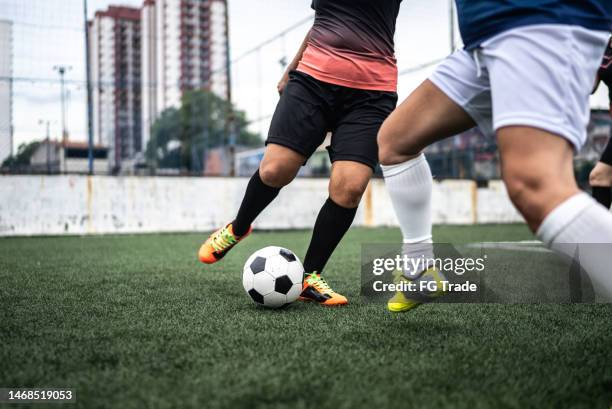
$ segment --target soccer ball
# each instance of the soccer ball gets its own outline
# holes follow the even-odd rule
[[[255,303],[271,308],[279,308],[295,301],[302,292],[304,269],[300,261],[292,251],[280,247],[270,246],[257,251],[250,256],[244,265],[243,276],[243,285],[246,292]]]

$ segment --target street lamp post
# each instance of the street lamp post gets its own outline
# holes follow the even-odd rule
[[[229,7],[228,0],[224,1],[225,8],[224,13],[225,25],[224,29],[225,39],[226,86],[226,93],[227,109],[225,121],[225,142],[229,144],[230,165],[229,174],[232,178],[235,174],[236,130],[235,116],[233,111],[232,92],[231,65],[230,36],[229,13]]]
[[[94,166],[93,137],[93,93],[91,81],[91,69],[89,36],[88,19],[88,7],[87,0],[83,0],[84,33],[85,37],[85,52],[86,74],[87,100],[87,123],[88,145],[88,171],[89,175],[93,175]]]
[[[65,73],[73,69],[71,66],[54,66],[53,69],[58,72],[60,76],[61,94],[61,104],[62,142],[65,144],[68,138],[68,133],[66,127],[66,120],[65,97]]]

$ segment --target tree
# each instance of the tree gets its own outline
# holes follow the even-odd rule
[[[147,146],[146,153],[147,159],[154,167],[173,168],[180,168],[180,159],[178,151],[172,142],[178,142],[177,135],[180,134],[181,127],[180,114],[178,109],[170,108],[162,112],[160,116],[153,125],[151,131],[151,138]]]
[[[172,108],[165,110],[153,125],[151,131],[151,138],[147,146],[146,154],[148,162],[154,167],[165,168],[179,168],[191,171],[201,171],[203,167],[201,160],[205,151],[212,148],[228,145],[230,141],[226,140],[225,118],[228,112],[228,102],[208,91],[199,90],[184,92],[180,109]],[[256,146],[262,144],[259,136],[248,131],[245,112],[233,110],[236,133],[235,145]]]
[[[10,156],[3,161],[1,167],[10,167],[8,168],[24,167],[30,165],[31,159],[32,156],[40,144],[40,141],[32,141],[34,142],[20,144],[17,150],[17,154],[13,156]]]

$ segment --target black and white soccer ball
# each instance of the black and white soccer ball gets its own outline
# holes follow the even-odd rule
[[[279,308],[295,301],[302,292],[304,269],[300,261],[292,251],[281,247],[271,246],[259,250],[252,254],[245,263],[243,273],[243,285],[246,292],[255,303],[271,308]]]

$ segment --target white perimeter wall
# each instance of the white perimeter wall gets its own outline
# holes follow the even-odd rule
[[[0,236],[153,232],[206,231],[216,228],[232,219],[240,203],[248,178],[185,178],[76,176],[0,176]],[[522,220],[510,203],[502,184],[493,181],[488,189],[477,189],[472,181],[435,182],[433,202],[434,223],[464,224],[517,222]],[[267,229],[306,228],[312,227],[319,209],[327,197],[327,181],[323,179],[299,179],[282,191],[277,199],[261,216],[255,226]],[[371,183],[358,212],[355,224],[365,226],[393,226],[397,223],[382,179]]]

